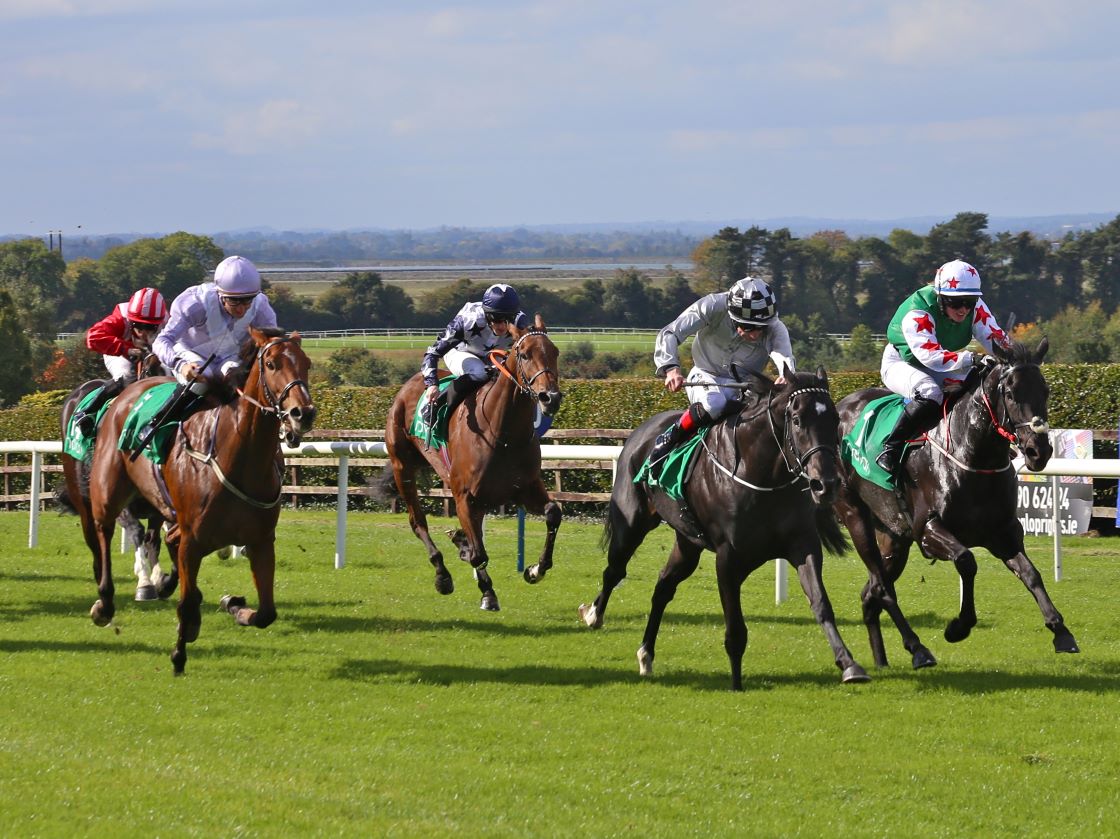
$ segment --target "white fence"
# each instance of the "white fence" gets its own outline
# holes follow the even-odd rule
[[[292,448],[286,446],[282,449],[285,456],[327,455],[339,457],[334,567],[340,570],[345,564],[349,460],[351,456],[386,455],[385,443],[377,441],[344,441],[340,442],[311,442]],[[1052,477],[1053,489],[1054,579],[1059,582],[1062,577],[1058,479],[1062,476],[1079,476],[1097,478],[1120,478],[1120,460],[1063,459],[1053,458],[1039,474]],[[37,547],[42,485],[42,455],[61,453],[61,441],[35,441],[13,442],[0,441],[0,453],[31,453],[32,459],[30,514],[28,544],[31,549]],[[545,445],[541,446],[542,458],[546,460],[609,460],[615,465],[622,449],[621,445]],[[787,563],[780,561],[776,564],[775,597],[777,602],[783,602],[787,596]],[[1019,472],[1025,471],[1021,461],[1017,467]]]

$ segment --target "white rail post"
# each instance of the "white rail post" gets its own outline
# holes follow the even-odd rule
[[[40,490],[42,478],[42,453],[36,449],[32,451],[31,487],[30,498],[29,548],[36,548],[38,543],[38,530],[40,495]]]
[[[346,536],[346,524],[348,497],[348,476],[349,460],[348,455],[340,454],[339,458],[337,499],[336,528],[336,546],[334,562],[335,569],[341,569],[345,566]]]
[[[788,599],[788,564],[786,560],[782,558],[776,559],[775,582],[775,604],[779,605]]]
[[[1054,571],[1055,582],[1062,580],[1061,532],[1060,527],[1060,502],[1059,498],[1060,488],[1060,477],[1056,475],[1051,478],[1052,496],[1052,512]]]

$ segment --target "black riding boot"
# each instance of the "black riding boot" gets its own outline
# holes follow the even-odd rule
[[[476,380],[468,376],[459,376],[453,381],[444,394],[448,411],[448,418],[452,415],[456,407],[460,404],[472,393],[479,389],[487,380]]]
[[[701,404],[694,403],[683,413],[676,423],[664,431],[657,437],[648,457],[650,465],[649,474],[654,481],[659,479],[666,456],[677,446],[686,441],[695,433],[712,422],[711,416]]]
[[[102,406],[111,399],[118,395],[133,379],[120,378],[111,380],[104,385],[99,392],[85,409],[74,413],[73,422],[85,437],[92,437],[96,430],[96,418]]]
[[[924,398],[916,398],[905,405],[904,410],[884,444],[884,448],[876,459],[876,465],[893,476],[900,470],[903,451],[907,442],[918,437],[936,425],[941,416],[941,404],[933,400]]]

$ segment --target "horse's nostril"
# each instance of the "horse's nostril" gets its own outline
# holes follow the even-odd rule
[[[291,417],[297,421],[301,419],[303,415],[302,411],[299,406],[296,406],[291,409],[289,413]]]

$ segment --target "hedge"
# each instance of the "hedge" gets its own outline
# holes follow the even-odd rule
[[[684,394],[669,394],[658,380],[652,379],[562,380],[563,402],[553,427],[631,429],[658,411],[685,408]],[[1061,428],[1114,429],[1120,416],[1120,364],[1047,365],[1043,368],[1051,388],[1050,424]],[[319,386],[312,389],[319,412],[315,427],[324,430],[363,429],[384,429],[388,407],[399,387],[337,387]],[[16,407],[0,410],[0,440],[60,440],[59,412],[67,391],[49,391],[27,395]],[[829,375],[830,390],[836,399],[862,388],[880,384],[877,372],[838,372]]]

